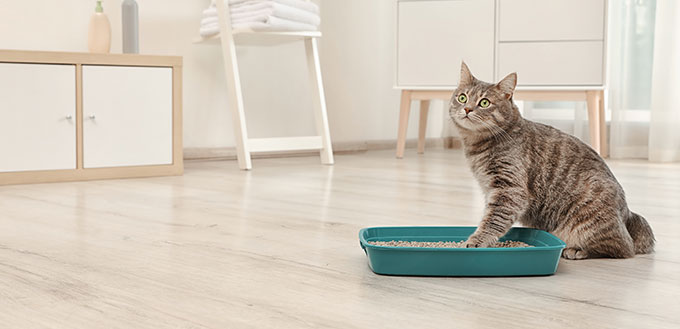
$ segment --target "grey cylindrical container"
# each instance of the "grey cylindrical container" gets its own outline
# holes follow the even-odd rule
[[[138,12],[138,6],[136,0],[124,0],[122,3],[122,27],[123,53],[139,53],[139,35]]]

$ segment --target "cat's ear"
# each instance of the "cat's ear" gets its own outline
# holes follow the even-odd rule
[[[504,78],[495,86],[507,99],[511,98],[514,92],[517,82],[517,74],[515,73],[511,73]]]
[[[475,78],[471,73],[468,67],[464,61],[462,61],[461,64],[461,71],[460,76],[459,85],[467,85],[472,83],[475,79]]]

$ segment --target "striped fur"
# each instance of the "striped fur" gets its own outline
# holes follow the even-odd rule
[[[472,170],[486,196],[486,209],[478,229],[467,241],[466,247],[486,247],[497,241],[516,222],[553,233],[568,244],[562,256],[571,259],[598,257],[629,258],[638,253],[653,252],[654,236],[650,226],[643,217],[630,211],[626,203],[624,191],[601,157],[588,146],[576,138],[551,127],[522,118],[512,99],[517,77],[513,72],[497,84],[486,83],[475,79],[463,62],[461,69],[461,80],[451,99],[449,115],[461,134],[465,153]],[[484,97],[492,104],[485,109],[479,105]],[[462,92],[468,97],[463,104],[458,100]]]

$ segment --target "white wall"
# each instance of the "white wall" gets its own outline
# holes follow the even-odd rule
[[[322,37],[320,42],[321,58],[333,143],[396,139],[399,99],[399,91],[392,89],[394,61],[393,56],[395,22],[394,0],[322,0]],[[191,42],[197,35],[201,12],[208,4],[209,0],[138,0],[140,11],[140,50],[146,54],[180,55],[184,57],[184,147],[229,147],[234,145],[230,115],[227,109],[224,72],[218,45],[198,45]],[[303,44],[299,42],[275,47],[242,47],[238,50],[250,137],[289,136],[314,134],[310,87],[307,78]],[[94,9],[95,0],[64,0],[56,1],[0,0],[0,49],[52,50],[59,51],[86,51],[88,19]],[[104,0],[104,7],[112,26],[112,52],[121,53],[120,1]],[[442,102],[434,102],[429,121],[428,137],[441,137],[443,124]],[[417,131],[417,106],[413,105],[408,138],[415,138]]]

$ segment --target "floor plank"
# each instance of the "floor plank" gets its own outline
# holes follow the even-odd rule
[[[653,164],[643,161],[610,161],[610,165],[624,187],[632,209],[648,218],[657,235],[657,253],[624,260],[561,261],[557,274],[547,277],[487,278],[437,278],[377,276],[370,271],[356,235],[361,227],[384,225],[475,225],[481,216],[483,198],[459,150],[430,150],[418,157],[411,150],[403,160],[394,159],[392,150],[337,156],[335,166],[322,166],[315,157],[255,160],[253,172],[238,171],[236,161],[188,162],[185,176],[173,177],[0,187],[0,328],[353,328],[458,327],[595,328],[677,328],[680,316],[676,309],[680,296],[680,164]]]

